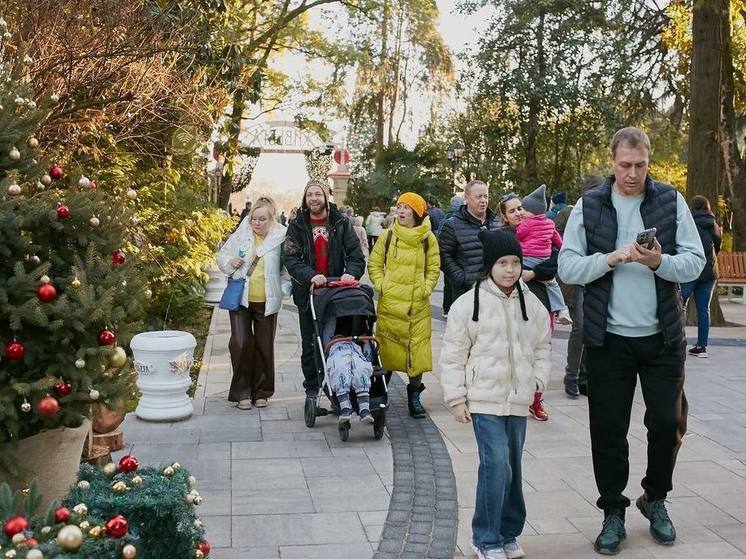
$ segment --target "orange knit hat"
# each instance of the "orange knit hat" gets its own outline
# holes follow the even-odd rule
[[[411,192],[407,192],[400,195],[397,201],[397,205],[401,204],[405,204],[411,207],[415,214],[419,217],[423,217],[426,213],[427,207],[426,201],[418,194]]]

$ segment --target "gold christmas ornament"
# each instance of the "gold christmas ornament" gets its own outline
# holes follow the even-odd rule
[[[22,191],[21,187],[17,184],[13,184],[9,185],[7,189],[8,194],[12,196],[16,196],[20,195]]]
[[[81,530],[86,531],[90,528],[90,524],[88,521],[84,521],[79,524]]]
[[[185,501],[189,504],[194,504],[194,495],[190,494],[187,494],[185,498]]]
[[[28,551],[26,555],[26,559],[44,559],[44,556],[42,552],[38,549],[33,549]]]
[[[178,470],[181,469],[181,465],[177,462],[174,462],[171,466],[174,470]]]
[[[88,536],[92,538],[96,538],[101,537],[103,533],[103,529],[99,526],[94,526],[88,531]]]
[[[41,533],[44,535],[46,535],[50,533],[51,531],[51,527],[49,526],[45,526],[41,529]]]
[[[171,466],[164,468],[163,473],[164,475],[169,477],[174,475],[174,470]]]
[[[17,555],[17,553],[15,550],[11,549],[9,550],[7,550],[4,555],[5,559],[15,559]]]
[[[40,178],[40,182],[47,187],[51,185],[52,181],[51,176],[47,174],[45,174]]]
[[[25,487],[27,488],[23,488],[21,492],[22,492],[23,495],[27,497],[29,496],[31,491],[29,487]]]
[[[201,505],[202,503],[202,497],[198,495],[194,497],[193,504],[197,506]]]
[[[112,484],[112,491],[119,494],[126,492],[128,489],[127,484],[122,481],[117,481]]]
[[[39,143],[38,139],[32,136],[27,140],[27,144],[30,148],[34,149],[38,147]]]
[[[16,97],[14,101],[15,105],[20,108],[21,106],[22,108],[25,104],[25,99],[21,97]]]
[[[152,298],[153,293],[151,289],[147,288],[146,288],[144,293],[146,298],[148,299]]]
[[[28,108],[32,110],[36,109],[37,108],[37,104],[32,100],[28,100],[27,105]]]
[[[122,558],[125,559],[133,559],[136,557],[137,553],[136,547],[130,544],[126,544],[122,550]]]
[[[22,60],[24,64],[28,65],[33,63],[33,59],[31,56],[27,55],[25,55]]]
[[[77,514],[78,514],[82,516],[86,516],[88,514],[88,510],[87,506],[83,503],[80,503],[73,508],[73,511]],[[86,489],[88,488],[87,486]]]
[[[60,98],[58,94],[55,93],[50,96],[50,100],[55,103],[59,101]]]
[[[129,188],[126,193],[127,197],[131,200],[136,200],[138,195],[136,190]]]
[[[127,361],[127,357],[126,353],[122,347],[116,346],[112,352],[109,357],[109,363],[112,367],[116,368],[120,368],[124,366]]]
[[[137,475],[135,475],[131,480],[132,485],[133,485],[137,486],[142,484],[143,483],[143,479],[141,476]]]
[[[94,216],[90,218],[89,223],[91,227],[95,228],[99,226],[100,224],[100,219],[95,216]]]
[[[188,478],[188,482],[190,487],[195,487],[197,483],[197,480],[195,476],[190,475]]]
[[[70,287],[74,289],[78,289],[81,287],[81,283],[79,279],[77,278],[75,278],[71,281],[70,286]]]
[[[77,551],[83,543],[83,533],[79,526],[71,525],[66,525],[58,532],[56,540],[59,546],[66,551]]]
[[[117,470],[117,468],[115,464],[110,462],[103,466],[102,470],[104,474],[108,477],[111,477],[116,474]]]
[[[86,480],[80,480],[77,485],[79,489],[84,490],[86,490],[90,488],[90,483]]]
[[[18,149],[14,146],[10,150],[8,155],[10,159],[14,161],[18,161],[20,159],[21,155]]]
[[[196,518],[194,522],[194,526],[199,529],[203,527],[203,522],[200,520],[202,519]]]
[[[99,399],[100,395],[99,391],[94,389],[91,389],[89,392],[89,398],[94,401]]]
[[[204,553],[200,550],[195,550],[195,558],[198,559],[204,559]]]
[[[40,278],[40,283],[45,284],[46,284],[50,283],[51,279],[46,275],[42,275]]]
[[[26,537],[24,533],[20,532],[16,534],[11,538],[11,542],[15,545],[18,545],[24,541],[25,541]]]

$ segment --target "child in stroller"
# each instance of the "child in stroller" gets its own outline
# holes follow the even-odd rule
[[[358,406],[358,414],[361,422],[371,424],[375,421],[370,410],[370,400],[369,393],[373,371],[373,366],[369,357],[364,353],[365,346],[363,342],[357,341],[353,338],[364,333],[359,326],[359,318],[351,316],[337,318],[334,336],[327,346],[328,353],[327,360],[327,371],[329,388],[338,400],[340,410],[339,424],[350,423],[352,415],[352,405],[349,392],[354,391]]]

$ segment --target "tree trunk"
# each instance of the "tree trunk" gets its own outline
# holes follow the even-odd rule
[[[722,38],[720,16],[720,4],[730,0],[705,0],[694,3],[692,24],[693,46],[690,79],[690,114],[688,152],[687,187],[686,193],[688,200],[695,195],[703,195],[714,204],[717,200],[720,175],[720,141],[721,79]]]
[[[721,12],[721,26],[723,39],[722,56],[722,112],[721,129],[722,139],[721,144],[724,169],[723,175],[724,189],[728,196],[733,219],[734,243],[733,247],[735,251],[746,251],[746,164],[738,149],[735,108],[734,101],[734,71],[732,56],[732,43],[729,6],[728,2],[724,2],[724,8]]]
[[[379,65],[379,89],[377,94],[376,129],[376,153],[380,154],[384,146],[385,116],[385,102],[387,85],[388,63],[388,41],[389,9],[388,0],[383,0],[383,11],[381,27],[381,49]]]
[[[717,285],[713,293],[710,305],[710,326],[725,326],[729,325],[724,316],[724,314],[720,305]],[[696,307],[694,301],[694,297],[690,297],[686,307],[686,326],[698,326],[698,321]]]
[[[244,99],[241,91],[234,94],[227,142],[228,146],[226,157],[234,157],[238,150],[239,137],[241,129],[241,124],[244,106]],[[225,173],[220,182],[219,203],[219,208],[227,210],[232,190],[233,174],[232,172]]]

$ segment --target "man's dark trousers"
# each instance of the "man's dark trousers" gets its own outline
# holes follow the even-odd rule
[[[301,366],[304,377],[303,386],[307,393],[311,392],[318,393],[319,387],[319,382],[315,360],[316,342],[316,337],[312,314],[310,308],[305,310],[299,310],[299,322],[301,334],[302,349],[301,360]]]
[[[648,432],[648,466],[642,486],[651,500],[665,499],[667,492],[672,489],[672,477],[676,459],[686,427],[686,420],[688,407],[683,388],[686,345],[665,347],[662,334],[637,338],[620,336],[606,332],[603,347],[586,347],[589,382],[589,413],[594,473],[600,496],[596,505],[605,511],[624,511],[631,501],[623,495],[629,476],[629,467],[627,435],[638,373],[646,408],[644,422]]]

